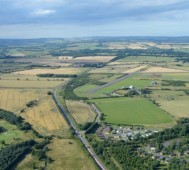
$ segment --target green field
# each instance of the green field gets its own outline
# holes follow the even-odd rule
[[[26,132],[19,130],[19,128],[15,125],[13,125],[4,120],[0,120],[0,125],[6,129],[7,131],[3,132],[5,133],[0,133],[0,142],[5,140],[5,144],[13,144],[18,143],[22,141],[27,140],[31,138],[36,137],[30,132]],[[0,143],[0,144],[0,149],[3,145]]]
[[[111,85],[111,86],[106,87],[97,91],[93,93],[89,93],[90,90],[96,87],[96,85],[88,84],[81,86],[75,89],[74,88],[74,93],[79,96],[82,97],[92,97],[90,98],[98,97],[102,97],[107,96],[105,95],[121,88],[126,87],[130,87],[128,86],[132,85],[137,88],[140,89],[140,88],[144,88],[151,85],[151,80],[141,80],[137,78],[134,76],[133,76],[126,79]]]
[[[117,61],[122,62],[122,61],[133,62],[165,62],[174,60],[174,58],[170,57],[163,57],[157,56],[159,57],[153,56],[129,56],[127,57],[126,57],[120,60]]]
[[[108,99],[100,99],[90,100],[90,102],[94,102],[101,111],[101,112],[105,114],[105,122],[115,124],[123,124],[142,125],[152,125],[169,124],[174,122],[174,121],[169,115],[164,112],[151,102],[148,100],[144,98],[110,98]]]

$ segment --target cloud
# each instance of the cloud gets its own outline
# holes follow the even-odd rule
[[[149,27],[156,31],[158,30],[152,27],[156,25],[164,24],[165,27],[162,25],[162,29],[174,29],[167,26],[176,24],[175,28],[179,28],[180,32],[182,27],[178,27],[178,23],[181,25],[187,25],[189,14],[189,0],[120,0],[23,0],[1,0],[0,13],[0,26],[6,25],[31,25],[35,26],[40,25],[45,25],[49,28],[53,25],[60,25],[64,28],[62,25],[70,25],[65,27],[72,31],[74,30],[69,28],[78,28],[82,32],[89,34],[86,30],[90,30],[96,34],[102,29],[103,34],[110,27],[110,32],[114,33],[113,29],[124,33],[123,28],[132,34],[132,30],[140,29],[143,24],[149,24]],[[96,32],[88,28],[99,27]],[[84,32],[82,29],[87,28]],[[138,26],[138,21],[140,23]],[[132,29],[131,31],[127,29]],[[18,27],[15,27],[16,30]],[[56,27],[58,30],[58,26]]]
[[[39,10],[35,10],[32,14],[38,16],[43,16],[51,14],[53,14],[57,11],[56,10],[46,9],[37,9]]]

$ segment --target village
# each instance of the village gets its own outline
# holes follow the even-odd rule
[[[141,126],[136,126],[138,127],[132,126],[115,126],[105,125],[103,124],[102,126],[97,129],[96,133],[100,139],[120,140],[124,140],[125,141],[137,139],[139,137],[148,137],[152,135],[153,133],[157,133],[159,131],[155,130],[145,129]]]
[[[163,163],[169,163],[172,159],[176,157],[186,161],[189,162],[189,149],[185,148],[184,150],[180,151],[179,151],[175,148],[179,146],[180,139],[176,139],[174,140],[166,141],[162,143],[161,147],[154,143],[146,145],[146,146],[138,148],[137,151],[138,155],[142,156],[140,157],[150,156],[152,159],[157,160]],[[139,137],[146,138],[150,136],[155,133],[159,132],[156,130],[145,129],[141,126],[112,126],[104,124],[103,125],[99,127],[96,131],[97,136],[101,139],[105,139],[109,140],[116,141],[122,140],[126,142],[130,140],[137,140]]]

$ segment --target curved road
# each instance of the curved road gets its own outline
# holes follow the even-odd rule
[[[55,101],[55,102],[61,111],[64,115],[66,119],[69,124],[74,130],[76,135],[80,140],[83,144],[87,150],[98,166],[101,170],[106,170],[105,166],[103,165],[93,150],[90,146],[86,138],[84,137],[86,136],[82,136],[82,132],[78,130],[77,129],[72,122],[72,121],[69,117],[64,109],[60,103],[57,98],[57,90],[59,89],[56,89],[53,94],[53,98]]]

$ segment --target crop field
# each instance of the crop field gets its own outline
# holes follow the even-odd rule
[[[103,62],[107,62],[111,60],[117,56],[85,56],[83,57],[77,57],[73,59],[75,60],[90,61]]]
[[[37,89],[41,88],[46,89],[53,88],[57,86],[58,86],[64,82],[66,81],[62,80],[64,81],[45,79],[47,80],[35,80],[31,81],[25,80],[0,80],[0,88],[20,88],[24,89],[29,88],[33,89],[31,88]]]
[[[37,69],[25,70],[12,73],[14,74],[18,74],[31,75],[46,74],[77,74],[81,73],[82,69],[80,68],[73,68],[67,67],[69,68],[65,68],[51,69]]]
[[[83,102],[77,101],[75,101],[67,100],[66,103],[68,109],[71,114],[75,120],[78,124],[83,124],[87,122],[93,122],[96,116],[96,114],[89,105]]]
[[[89,73],[102,74],[104,73],[105,74],[111,73],[116,74],[123,74],[130,69],[137,67],[139,65],[134,64],[136,65],[119,66],[111,66],[111,65],[100,68],[93,69],[90,71],[89,72]]]
[[[174,122],[172,118],[167,114],[160,109],[158,107],[148,100],[144,98],[111,98],[107,99],[98,99],[90,100],[90,102],[94,102],[97,106],[101,111],[101,112],[105,114],[104,119],[105,117],[105,122],[113,124],[121,124],[142,125],[150,126],[154,125],[157,126],[163,124],[171,124]]]
[[[118,60],[118,62],[169,62],[173,60],[175,59],[171,57],[161,57],[157,56],[159,57],[151,56],[128,56],[122,59]]]
[[[170,114],[174,116],[177,120],[177,118],[185,117],[189,117],[189,111],[188,113],[189,107],[188,103],[189,99],[189,96],[187,95],[182,91],[168,91],[162,90],[164,91],[159,90],[157,91],[153,91],[153,92],[150,96],[159,104],[162,109],[166,111]]]
[[[56,135],[62,134],[66,134],[68,129],[68,127],[67,123],[61,114],[59,110],[53,100],[51,96],[49,96],[43,100],[36,106],[32,107],[33,108],[28,108],[25,112],[21,113],[21,116],[25,118],[37,131],[43,134],[58,134]]]
[[[123,73],[133,73],[146,68],[148,66],[146,65],[141,65],[143,66],[139,66],[128,70]]]
[[[48,167],[47,170],[58,170],[62,169],[69,170],[97,170],[97,169],[93,161],[88,155],[81,147],[77,140],[69,139],[62,139],[54,138],[51,144],[47,145],[50,150],[47,154],[49,156],[54,160]]]
[[[188,71],[185,70],[173,69],[169,68],[159,67],[152,67],[148,69],[142,72],[145,73],[183,73]]]
[[[39,100],[43,98],[47,95],[47,90],[42,90],[24,89],[0,89],[0,108],[10,111],[15,112],[19,111],[21,108],[25,107],[28,102],[34,100]]]

